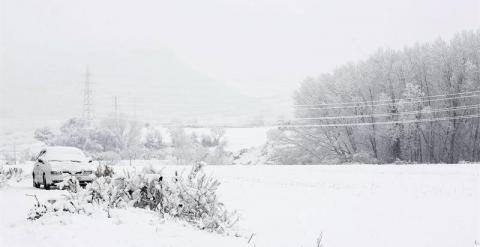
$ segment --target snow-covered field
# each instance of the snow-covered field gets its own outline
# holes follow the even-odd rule
[[[52,217],[32,223],[26,220],[27,211],[34,204],[34,199],[24,194],[36,194],[42,199],[61,196],[65,191],[56,190],[46,191],[32,188],[30,178],[18,183],[13,182],[9,187],[0,189],[0,246],[202,246],[317,246],[316,238],[323,233],[323,247],[363,246],[376,247],[394,246],[451,247],[464,246],[471,247],[480,245],[480,165],[444,165],[386,166],[354,165],[348,166],[223,166],[207,167],[207,173],[216,176],[222,183],[219,190],[220,198],[229,209],[237,209],[241,215],[236,231],[244,237],[227,236],[203,232],[177,222],[159,220],[155,214],[138,209],[124,210],[114,210],[109,220],[104,213],[92,216],[70,215],[57,218]],[[187,167],[167,166],[163,168],[167,174]],[[247,242],[252,233],[254,234],[249,244]],[[117,167],[121,170],[129,167]]]

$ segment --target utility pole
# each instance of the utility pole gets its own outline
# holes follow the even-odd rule
[[[114,98],[114,109],[115,119],[119,120],[118,119],[118,98],[116,95]]]
[[[83,118],[88,121],[90,122],[92,119],[93,106],[92,97],[92,90],[91,86],[90,77],[89,67],[87,65],[85,76],[84,88],[83,107]]]
[[[14,165],[18,164],[17,163],[17,155],[16,148],[16,144],[17,143],[13,142],[13,153]]]
[[[134,98],[133,106],[134,110],[133,108],[134,114],[134,120],[137,121],[137,105],[136,98]]]
[[[120,132],[119,131],[119,111],[118,102],[118,98],[116,95],[114,98],[114,116],[115,120],[114,118],[115,127],[116,131]]]

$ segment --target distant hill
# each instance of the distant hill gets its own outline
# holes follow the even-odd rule
[[[114,111],[114,96],[118,98],[118,111],[132,118],[144,120],[149,119],[161,121],[180,121],[190,123],[221,122],[248,122],[266,112],[264,105],[260,100],[246,96],[229,87],[227,83],[217,81],[197,71],[184,63],[172,53],[166,51],[150,50],[130,50],[126,51],[108,50],[73,51],[58,49],[35,50],[35,57],[26,52],[4,63],[1,68],[2,84],[10,90],[2,90],[0,109],[0,116],[2,132],[14,130],[26,130],[45,125],[57,125],[69,117],[80,116],[82,112],[83,82],[87,64],[89,65],[93,90],[94,113],[97,118],[103,118]]]

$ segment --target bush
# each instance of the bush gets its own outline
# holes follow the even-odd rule
[[[94,156],[95,160],[98,160],[100,164],[109,165],[111,166],[116,165],[120,162],[121,158],[119,154],[115,152],[111,151],[106,151],[108,152],[104,152],[98,153]]]
[[[378,164],[379,162],[378,160],[374,158],[371,154],[364,152],[358,152],[360,153],[355,153],[352,157],[352,161],[353,163],[368,164]]]
[[[50,214],[68,213],[77,214],[83,214],[88,215],[92,214],[93,209],[92,204],[88,203],[87,194],[85,193],[74,193],[72,192],[64,196],[63,200],[49,200],[45,203],[40,202],[36,196],[37,195],[28,195],[35,198],[36,202],[33,208],[29,210],[27,217],[28,220],[35,220],[39,219],[45,215]]]
[[[2,166],[0,166],[0,188],[6,185],[9,181],[14,180],[17,182],[20,182],[23,178],[23,170],[20,168],[12,167],[14,168],[6,168]]]
[[[28,220],[36,220],[40,218],[47,213],[48,210],[46,205],[40,202],[36,196],[37,195],[30,195],[34,197],[35,197],[36,201],[33,208],[29,210],[27,217]]]
[[[90,202],[101,206],[106,209],[113,208],[123,208],[133,204],[132,199],[132,194],[135,190],[127,183],[125,178],[120,178],[114,179],[110,177],[101,177],[93,181],[93,183],[86,188],[87,193],[91,201]]]
[[[95,175],[97,178],[102,177],[113,177],[114,173],[115,174],[114,170],[111,166],[102,164],[100,164],[97,168],[95,172]]]
[[[222,233],[234,225],[237,220],[236,213],[227,211],[222,203],[218,202],[216,192],[221,182],[211,177],[206,176],[203,171],[204,163],[197,163],[191,170],[186,177],[179,176],[177,172],[170,182],[165,180],[162,175],[157,179],[145,182],[138,192],[134,195],[135,207],[148,208],[159,212],[163,215],[167,214],[173,217],[182,219],[203,230],[213,231]]]
[[[213,231],[223,233],[234,225],[238,218],[235,212],[229,212],[217,198],[217,191],[220,181],[206,175],[203,171],[204,163],[196,163],[185,177],[177,173],[170,179],[165,179],[160,172],[155,171],[155,176],[147,176],[147,174],[127,174],[122,177],[100,176],[84,189],[79,186],[71,179],[64,182],[75,189],[69,189],[70,194],[64,198],[63,207],[52,207],[38,202],[29,215],[29,219],[35,220],[47,213],[59,211],[73,213],[88,213],[86,204],[99,206],[108,212],[110,208],[138,207],[155,211],[163,216],[167,216],[183,220],[203,230]]]
[[[63,181],[57,184],[58,188],[62,189],[66,188],[69,192],[76,193],[80,191],[81,189],[80,183],[79,182],[75,176],[73,176],[69,175],[63,179]]]
[[[151,165],[153,164],[149,164],[149,165],[142,168],[142,173],[147,174],[161,174],[161,171],[156,169]]]

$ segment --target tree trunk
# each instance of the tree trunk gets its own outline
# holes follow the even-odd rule
[[[472,161],[478,161],[477,152],[478,141],[480,129],[480,120],[478,117],[476,120],[477,125],[476,123],[475,131],[473,139],[472,152]],[[480,114],[480,108],[477,108],[477,114]]]
[[[395,135],[394,140],[392,145],[392,149],[393,161],[396,161],[397,159],[401,159],[401,136],[400,136],[402,127],[401,124],[397,123],[393,126],[395,126]],[[392,106],[390,110],[390,113],[394,116],[398,113],[398,109],[396,105],[396,101],[395,96],[393,90],[393,88],[391,88]],[[392,117],[393,122],[394,121],[398,121],[398,117]],[[391,86],[391,81],[390,84]]]
[[[437,160],[435,156],[435,145],[434,126],[434,122],[430,122],[429,125],[429,134],[428,141],[425,139],[427,147],[428,147],[428,162],[431,163],[437,163]],[[426,95],[428,99],[427,103],[430,108],[432,108],[432,104],[430,96],[431,96],[430,87],[430,86],[427,79],[427,74],[425,66],[427,65],[423,64],[422,72],[423,74],[423,79],[425,86],[426,91]],[[437,116],[434,112],[433,117]]]

